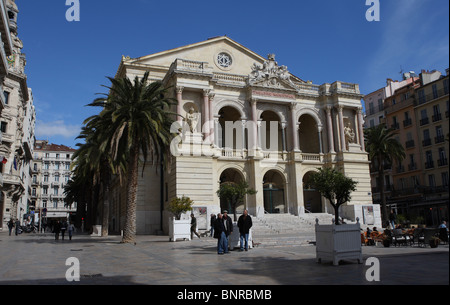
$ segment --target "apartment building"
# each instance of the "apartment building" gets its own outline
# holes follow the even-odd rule
[[[35,145],[34,156],[32,167],[31,199],[32,205],[37,213],[42,216],[42,221],[49,224],[52,220],[61,219],[67,219],[70,215],[76,211],[76,206],[66,206],[64,192],[64,187],[71,177],[71,173],[70,169],[72,161],[72,155],[76,151],[68,146],[52,144],[45,140],[37,140]]]
[[[2,77],[1,90],[3,99],[0,116],[1,130],[0,155],[0,183],[0,218],[2,222],[1,228],[5,227],[10,218],[21,219],[29,212],[30,206],[29,196],[32,192],[29,186],[30,174],[30,163],[33,155],[34,137],[35,112],[32,93],[27,84],[27,77],[25,73],[26,57],[21,51],[23,47],[22,41],[18,38],[17,27],[18,8],[13,0],[1,1],[2,20],[0,28],[3,33],[8,23],[12,53],[6,58],[7,68],[7,74]],[[2,41],[6,49],[10,47],[4,43],[7,37],[2,35]],[[6,24],[3,9],[5,9],[8,17]]]
[[[366,111],[364,120],[365,122],[364,127],[368,128],[376,126],[382,123],[386,123],[386,118],[385,103],[387,99],[391,99],[387,104],[387,108],[390,103],[398,101],[404,97],[391,98],[396,92],[396,91],[408,86],[417,81],[420,77],[413,71],[402,73],[402,81],[393,80],[389,78],[386,81],[386,86],[368,94],[363,97]],[[372,160],[370,167],[372,191],[372,195],[374,203],[380,203],[381,200],[380,195],[381,180],[378,174],[378,164],[377,160]],[[384,177],[382,181],[384,185],[384,189],[387,196],[389,196],[392,188],[393,175],[392,164],[384,164]],[[406,103],[396,103],[398,104],[387,112],[393,112],[395,107],[399,112]],[[406,120],[407,127],[412,124],[412,118],[408,117]],[[397,126],[400,121],[395,121],[393,126],[397,127]]]
[[[435,225],[444,220],[448,220],[448,197],[449,175],[448,161],[449,149],[448,135],[449,127],[449,75],[444,76],[438,71],[422,71],[419,78],[415,78],[410,84],[396,90],[393,95],[385,100],[384,105],[387,126],[397,130],[397,140],[405,146],[406,158],[399,164],[392,164],[392,182],[387,200],[389,205],[396,210],[398,214],[408,215],[411,220],[421,218],[427,225]]]

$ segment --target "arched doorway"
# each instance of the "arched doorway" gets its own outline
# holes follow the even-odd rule
[[[227,168],[229,169],[226,169],[221,173],[219,183],[221,184],[227,182],[232,182],[237,183],[242,182],[244,178],[240,172],[236,169],[232,168]],[[220,198],[220,207],[221,211],[226,210],[228,211],[229,215],[231,215],[235,212],[232,208],[231,203],[222,198]],[[237,213],[242,212],[243,212],[245,204],[243,203],[237,206],[236,205],[236,209]]]
[[[270,170],[264,175],[263,182],[264,210],[268,213],[285,213],[285,185],[283,177],[278,171],[274,170]]]
[[[314,189],[311,184],[311,176],[315,172],[311,171],[306,173],[303,177],[303,192],[304,206],[306,210],[312,213],[319,213],[323,212],[322,205],[322,198],[319,192]]]
[[[225,106],[218,112],[219,116],[218,145],[220,147],[234,150],[243,148],[242,134],[241,115],[239,111],[235,108],[230,106]]]
[[[285,151],[285,142],[284,142],[282,130],[280,122],[281,122],[279,115],[272,111],[268,110],[261,113],[261,120],[262,124],[260,132],[261,132],[261,149],[268,151]],[[272,128],[271,125],[274,126],[276,123],[276,127]]]
[[[317,154],[321,152],[320,147],[318,129],[317,123],[315,119],[311,115],[307,114],[302,114],[299,119],[299,124],[300,150],[304,153],[315,153]]]

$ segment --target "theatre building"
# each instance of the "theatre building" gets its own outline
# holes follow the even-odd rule
[[[334,213],[333,208],[308,183],[311,174],[324,167],[333,167],[358,182],[356,191],[352,193],[352,200],[340,209],[340,215],[351,221],[356,221],[357,216],[363,224],[381,226],[379,205],[373,205],[372,200],[368,157],[364,145],[361,96],[358,84],[337,81],[320,85],[305,81],[289,72],[286,63],[278,63],[273,53],[264,58],[224,35],[197,43],[137,58],[122,57],[116,76],[133,79],[149,71],[151,80],[161,80],[170,88],[170,92],[179,104],[172,109],[178,113],[179,134],[172,143],[172,161],[170,170],[162,173],[158,167],[146,166],[144,174],[139,176],[137,211],[137,234],[154,234],[161,231],[168,232],[168,220],[171,215],[167,210],[170,200],[176,196],[189,196],[195,203],[194,211],[200,220],[198,229],[206,229],[209,221],[209,215],[230,208],[227,202],[221,201],[216,192],[222,182],[246,180],[257,193],[246,197],[244,204],[236,208],[239,214],[245,207],[253,217],[263,217],[268,213],[289,213],[300,217],[306,213]],[[126,193],[118,183],[112,189],[109,227],[111,232],[123,229],[125,218]]]

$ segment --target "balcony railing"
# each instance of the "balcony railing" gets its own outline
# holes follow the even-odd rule
[[[415,144],[414,140],[409,140],[405,142],[405,144],[406,148],[411,148],[415,146]]]
[[[429,118],[428,117],[420,119],[420,126],[424,125],[429,123]]]
[[[403,127],[408,127],[412,125],[412,120],[413,119],[409,118],[403,121]]]
[[[431,138],[427,138],[429,139],[424,139],[422,142],[422,146],[425,146],[423,147],[431,145]]]
[[[438,144],[436,143],[440,143],[444,142],[445,138],[444,140],[444,135],[438,135],[440,136],[436,136],[435,139],[435,143]]]
[[[430,160],[430,161],[425,162],[425,169],[429,169],[434,168],[434,161]]]
[[[448,163],[447,158],[440,158],[442,159],[438,159],[438,166],[444,166],[448,165]]]
[[[441,113],[437,113],[432,116],[432,121],[434,122],[442,120],[442,116]]]

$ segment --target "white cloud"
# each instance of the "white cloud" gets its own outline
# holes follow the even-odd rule
[[[42,138],[56,136],[60,136],[66,138],[74,138],[78,136],[81,130],[81,126],[68,124],[62,120],[58,120],[50,122],[45,122],[41,120],[37,120],[36,125],[36,138]]]

